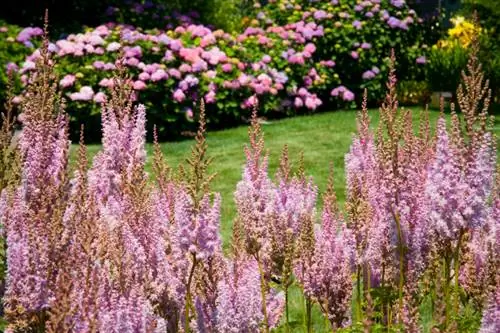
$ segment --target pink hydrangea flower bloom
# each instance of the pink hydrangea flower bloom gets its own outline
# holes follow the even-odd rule
[[[64,76],[64,78],[60,80],[59,85],[64,88],[66,88],[72,86],[75,82],[76,78],[75,75],[67,74],[69,75]]]
[[[134,82],[133,87],[134,90],[142,90],[146,89],[147,85],[142,81],[140,80],[138,80]]]
[[[205,103],[209,104],[214,103],[215,103],[216,99],[216,93],[214,91],[210,91],[205,95],[204,99]]]
[[[121,48],[121,44],[117,42],[113,42],[107,45],[106,49],[108,52],[113,52],[119,50]]]
[[[97,92],[99,93],[95,94],[94,99],[93,97],[94,102],[95,102],[99,104],[104,103],[106,100],[106,95],[102,92]]]
[[[71,100],[76,101],[87,101],[92,100],[93,96],[94,96],[94,92],[92,88],[88,86],[83,86],[80,90],[79,92],[73,93],[69,96]]]
[[[178,89],[174,92],[173,97],[176,101],[180,103],[184,101],[186,97],[184,93],[181,89]]]

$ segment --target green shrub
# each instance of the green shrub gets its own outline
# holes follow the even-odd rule
[[[421,106],[426,105],[430,101],[430,97],[431,93],[428,85],[426,81],[400,81],[398,87],[398,94],[399,102],[404,105],[411,106]]]
[[[9,77],[8,72],[16,71],[16,69],[25,59],[29,55],[36,49],[32,42],[37,43],[35,39],[39,40],[39,36],[34,36],[24,44],[16,40],[17,36],[24,29],[15,25],[10,25],[0,20],[0,111],[3,107],[5,98],[7,82],[9,81]],[[15,80],[16,76],[12,76],[13,83],[19,88],[19,82]]]
[[[426,74],[429,86],[432,91],[445,91],[454,92],[458,86],[461,77],[461,73],[467,64],[468,51],[456,42],[449,47],[443,48],[437,47],[433,47],[429,54],[428,65],[426,68]]]

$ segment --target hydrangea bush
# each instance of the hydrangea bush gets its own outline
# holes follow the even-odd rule
[[[179,26],[163,30],[145,30],[133,26],[113,23],[102,25],[51,43],[49,48],[57,60],[56,68],[64,94],[67,98],[71,119],[81,121],[98,114],[102,103],[109,98],[113,72],[122,56],[130,76],[129,84],[134,88],[137,100],[146,105],[151,123],[158,123],[158,136],[163,137],[192,129],[194,101],[204,96],[207,109],[207,120],[212,127],[228,126],[242,121],[245,116],[240,110],[250,108],[255,102],[254,94],[259,99],[264,115],[281,115],[315,110],[327,106],[354,106],[363,88],[370,88],[369,101],[378,101],[383,88],[383,75],[387,70],[388,51],[391,47],[397,50],[401,68],[412,77],[417,76],[425,62],[417,29],[418,17],[403,1],[353,1],[344,2],[270,1],[242,33],[232,34],[193,23],[189,16],[176,16]],[[22,63],[18,64],[22,82],[27,83],[40,50],[36,50]],[[29,34],[21,33],[16,38],[21,42],[29,42]]]
[[[34,45],[32,39],[37,45],[37,40],[40,41],[40,37],[43,31],[39,28],[33,28],[29,27],[24,29],[14,25],[10,25],[0,20],[0,64],[1,68],[0,73],[0,101],[4,102],[7,84],[10,80],[13,83],[17,84],[15,73],[19,70],[19,65],[23,63],[26,57],[32,53]]]
[[[336,65],[333,73],[342,85],[330,92],[333,97],[343,96],[343,90],[347,91],[345,99],[352,100],[349,90],[358,95],[358,102],[363,89],[367,88],[369,101],[380,102],[383,96],[384,80],[389,65],[388,50],[395,49],[398,60],[398,68],[403,74],[402,80],[422,79],[425,50],[426,46],[422,38],[422,22],[413,9],[409,8],[404,0],[359,0],[347,1],[271,0],[268,5],[262,7],[256,16],[262,26],[277,25],[299,25],[305,30],[315,26],[322,26],[324,35],[316,40],[317,51],[313,57],[318,61],[328,61]]]

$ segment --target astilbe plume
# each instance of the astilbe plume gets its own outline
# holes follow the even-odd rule
[[[491,194],[496,153],[492,147],[489,135],[485,135],[485,142],[475,154],[474,159],[470,162],[467,170],[461,169],[459,153],[451,141],[446,129],[445,120],[441,118],[438,122],[436,156],[430,168],[426,192],[431,205],[430,216],[432,227],[439,236],[449,240],[458,241],[459,234],[464,232],[466,228],[475,228],[484,225],[488,210],[486,202]]]
[[[258,331],[264,318],[262,311],[262,300],[260,294],[260,278],[257,263],[253,260],[233,262],[223,280],[219,282],[218,288],[220,294],[217,309],[217,320],[216,331],[221,333],[228,332],[254,332]]]
[[[24,128],[19,138],[19,147],[22,170],[20,176],[20,184],[11,195],[2,211],[2,220],[5,230],[7,249],[7,269],[5,301],[6,316],[9,323],[9,329],[44,327],[45,321],[45,312],[49,307],[54,294],[54,289],[57,278],[58,266],[68,240],[60,237],[63,230],[63,221],[62,217],[65,207],[65,191],[67,183],[66,173],[69,147],[67,128],[67,117],[63,111],[64,106],[56,94],[57,82],[53,77],[52,64],[47,49],[46,41],[37,65],[38,74],[33,78],[27,91],[29,98],[24,101],[21,107]]]
[[[266,216],[271,209],[275,193],[275,187],[268,175],[267,171],[268,163],[268,155],[263,156],[264,146],[264,141],[260,126],[257,117],[257,112],[255,107],[252,117],[252,124],[249,128],[249,133],[250,145],[245,147],[246,163],[243,172],[243,178],[237,185],[234,195],[239,219],[241,220],[244,231],[247,252],[251,255],[263,255],[267,252],[270,245],[267,238],[267,233]],[[269,258],[262,258],[266,260]]]
[[[285,220],[278,220],[287,224],[295,222],[287,220],[288,216],[284,209],[282,217],[275,211],[279,193],[276,187],[269,177],[267,172],[268,160],[267,155],[263,156],[264,146],[263,136],[257,116],[257,109],[255,105],[252,115],[252,119],[249,134],[250,145],[245,147],[246,163],[244,167],[242,180],[237,184],[237,188],[234,194],[237,210],[237,219],[240,224],[246,253],[257,262],[260,279],[260,289],[264,331],[269,332],[270,327],[275,326],[282,313],[284,304],[282,296],[276,292],[269,286],[273,264],[272,252],[272,225],[271,221],[275,222],[280,218]]]
[[[222,259],[222,248],[219,233],[220,209],[220,195],[217,195],[212,204],[208,193],[203,197],[198,207],[195,207],[192,198],[181,188],[176,195],[175,209],[175,213],[174,217],[176,225],[177,233],[174,237],[173,247],[174,257],[178,258],[188,264],[186,273],[184,277],[180,277],[186,289],[190,288],[190,295],[195,294],[196,286],[197,281],[200,284],[198,288],[207,292],[203,295],[199,295],[197,301],[203,307],[208,302],[212,303],[212,310],[217,296],[208,293],[207,287],[212,287],[211,291],[216,292],[216,286],[223,269],[218,261]],[[198,313],[198,321],[204,323],[203,326],[209,326],[213,319],[213,313],[207,308],[203,308],[206,312]],[[215,281],[206,281],[205,278],[210,276],[204,274],[207,270],[214,275]],[[207,286],[204,282],[211,282],[216,285]],[[192,302],[192,299],[186,301]]]
[[[487,294],[483,297],[485,298],[483,314],[480,331],[479,332],[484,333],[497,332],[500,328],[500,276],[497,271],[500,264],[500,251],[498,247],[500,240],[500,229],[499,225],[500,217],[500,173],[497,171],[497,182],[493,199],[493,203],[488,222],[488,244],[489,249],[488,258],[490,262],[486,266],[489,275],[489,280],[487,280]],[[487,275],[483,273],[479,276]],[[484,283],[481,287],[485,287]]]
[[[162,327],[164,321],[152,312],[152,301],[156,301],[164,292],[169,279],[169,267],[165,260],[164,223],[153,212],[154,203],[144,169],[145,161],[145,110],[144,106],[132,107],[131,96],[122,76],[118,76],[110,103],[103,106],[102,112],[103,124],[103,148],[95,157],[91,168],[88,172],[88,199],[94,202],[96,213],[95,217],[98,258],[94,258],[96,264],[86,272],[87,280],[91,275],[99,284],[100,288],[97,292],[93,290],[95,299],[93,306],[100,308],[104,306],[107,317],[120,316],[120,327],[115,326],[114,331],[136,331],[138,326],[147,323],[148,327]],[[105,317],[99,317],[97,325],[107,325],[105,329],[110,330],[110,322],[104,323]],[[132,311],[137,306],[144,311]]]
[[[350,322],[350,312],[353,282],[351,277],[355,258],[355,241],[352,232],[346,228],[336,203],[332,176],[327,191],[324,197],[324,204],[321,228],[316,232],[314,252],[310,262],[297,266],[296,275],[304,289],[305,295],[318,302],[322,311],[329,320],[334,330],[344,327]]]
[[[496,194],[493,187],[495,176],[496,152],[496,139],[488,130],[487,115],[491,94],[477,59],[477,38],[475,39],[466,70],[462,74],[462,82],[457,91],[457,98],[463,117],[463,124],[452,106],[451,128],[447,130],[444,118],[438,121],[436,155],[430,166],[426,187],[426,199],[429,203],[429,220],[436,248],[435,253],[443,259],[444,281],[443,287],[445,312],[443,327],[448,328],[456,323],[450,321],[452,308],[455,314],[459,313],[461,300],[460,289],[464,288],[468,296],[473,299],[480,310],[488,295],[488,290],[497,283],[491,272],[498,269],[497,255],[490,244],[497,242],[492,233],[498,223],[495,219]]]
[[[8,207],[12,192],[19,184],[20,170],[20,158],[14,131],[15,119],[13,99],[13,78],[10,73],[8,82],[6,102],[4,106],[5,111],[1,113],[0,142],[0,252],[0,299],[3,299],[5,290],[6,266],[6,243],[3,222],[3,211]],[[0,304],[0,313],[3,313],[3,300]]]
[[[98,258],[98,235],[97,224],[98,216],[95,202],[88,192],[87,175],[87,166],[88,162],[86,148],[83,143],[83,128],[82,126],[78,158],[78,165],[71,183],[68,206],[65,212],[64,219],[65,228],[63,236],[69,238],[69,245],[66,250],[68,254],[62,258],[63,262],[56,284],[56,291],[53,304],[51,305],[47,327],[47,332],[97,332],[97,317],[98,311],[96,301],[96,294],[98,286],[95,280],[96,267],[94,263]]]
[[[478,333],[492,333],[497,332],[500,328],[500,320],[499,322],[500,314],[500,292],[498,287],[495,292],[493,292],[488,300],[487,306],[483,312],[483,316],[481,322],[481,326]]]
[[[17,145],[17,138],[14,131],[16,122],[15,107],[13,101],[13,91],[14,87],[12,74],[9,73],[6,94],[6,100],[4,106],[4,110],[1,114],[0,141],[0,194],[5,189],[17,185],[19,178],[19,163],[19,153]]]
[[[159,304],[172,316],[169,320],[169,328],[173,331],[177,330],[180,323],[185,331],[214,332],[218,291],[217,287],[225,272],[225,265],[222,252],[222,244],[220,238],[220,195],[216,193],[213,199],[209,187],[214,175],[209,175],[207,171],[211,161],[207,156],[207,145],[205,137],[205,128],[204,105],[202,100],[200,108],[200,125],[190,157],[187,161],[188,169],[182,169],[183,176],[176,180],[172,176],[163,159],[157,144],[154,163],[158,186],[157,195],[157,209],[167,227],[165,237],[168,244],[166,259],[171,269],[171,280],[169,288],[173,291],[169,298],[163,300],[164,304]],[[173,311],[168,307],[177,309]]]
[[[356,259],[357,265],[370,267],[371,275],[371,279],[376,280],[380,280],[380,273],[378,270],[381,259],[378,255],[374,256],[374,252],[372,247],[369,252],[369,239],[372,235],[372,231],[377,231],[379,226],[375,223],[376,211],[371,205],[374,190],[377,188],[377,176],[375,143],[373,135],[369,129],[369,122],[368,113],[364,102],[361,113],[358,114],[358,136],[354,138],[349,151],[345,156],[346,170],[347,192],[348,200],[347,207],[349,215],[348,226],[353,231],[356,241]],[[381,227],[380,233],[385,233]],[[365,101],[367,96],[365,91]]]
[[[113,285],[118,282],[113,282],[109,281],[99,281],[102,283],[98,294],[99,304],[99,314],[98,312],[99,323],[98,332],[111,332],[115,333],[124,332],[139,332],[158,333],[166,331],[166,323],[154,313],[154,308],[139,288],[134,288],[125,294],[120,292],[121,287]],[[109,276],[109,274],[105,274],[102,276]]]
[[[301,226],[303,220],[314,220],[317,192],[317,188],[314,184],[311,178],[307,178],[302,174],[292,176],[290,167],[288,164],[288,147],[284,147],[279,170],[276,177],[278,185],[275,188],[274,200],[267,216],[269,231],[269,236],[271,240],[270,256],[273,268],[272,273],[276,275],[281,281],[283,273],[285,261],[291,261],[285,256],[294,256],[295,241],[299,235]]]
[[[264,320],[264,315],[262,311],[261,278],[258,264],[254,258],[245,252],[245,238],[243,228],[240,221],[236,218],[233,228],[233,235],[231,245],[231,256],[225,262],[225,275],[219,282],[218,287],[219,297],[217,303],[215,332],[252,332],[259,331],[262,327],[262,323]],[[278,326],[278,324],[284,309],[285,301],[283,297],[275,291],[271,289],[267,297],[267,316],[270,328]]]
[[[468,243],[467,254],[464,264],[460,272],[460,284],[475,303],[476,307],[480,309],[483,308],[483,317],[480,332],[495,332],[500,328],[499,319],[500,313],[499,308],[500,300],[500,296],[498,291],[500,286],[500,279],[497,271],[500,264],[498,244],[500,240],[500,230],[499,226],[500,216],[500,174],[497,169],[496,179],[496,183],[493,191],[491,208],[488,212],[486,223],[483,228],[475,231],[472,235],[472,240]]]

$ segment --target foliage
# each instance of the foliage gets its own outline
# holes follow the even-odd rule
[[[459,44],[453,43],[445,48],[433,47],[429,53],[428,64],[426,68],[426,74],[428,83],[432,91],[454,91],[460,82],[460,75],[466,64],[468,55],[468,51]]]
[[[120,24],[106,24],[52,43],[50,50],[56,54],[57,62],[56,69],[68,100],[68,109],[73,123],[94,122],[99,112],[99,104],[109,95],[110,77],[120,56],[124,56],[138,100],[148,107],[149,126],[157,124],[160,138],[175,137],[182,133],[192,133],[194,129],[191,122],[196,100],[203,96],[207,105],[207,121],[212,128],[232,126],[249,117],[239,110],[239,106],[248,109],[254,102],[253,94],[258,96],[263,115],[276,116],[306,112],[324,106],[353,106],[363,88],[370,88],[369,102],[377,101],[383,88],[383,74],[387,69],[387,54],[392,46],[401,55],[399,65],[410,78],[417,79],[421,77],[426,58],[421,55],[417,16],[402,2],[373,2],[365,1],[359,4],[318,4],[318,8],[303,6],[292,12],[285,3],[269,2],[246,30],[236,35],[194,24],[189,16],[168,16],[181,24],[166,31],[156,29],[148,30]],[[34,61],[39,54],[36,50],[20,68],[22,82],[26,83]],[[145,16],[136,15],[137,23],[143,24],[151,7],[141,6]],[[73,126],[72,137],[76,136],[76,126]],[[284,21],[282,13],[290,16]],[[126,17],[127,12],[118,12]]]
[[[445,38],[438,40],[431,50],[429,56],[429,66],[427,66],[427,79],[432,90],[435,91],[455,91],[459,84],[461,77],[461,73],[466,64],[469,51],[473,42],[483,36],[481,27],[474,21],[470,21],[461,16],[456,16],[450,19],[453,25],[452,27],[448,29]],[[446,79],[442,80],[444,74]]]
[[[31,29],[26,39],[22,42],[16,39],[23,29],[20,27],[14,25],[10,25],[0,20],[0,102],[2,106],[5,101],[7,89],[7,84],[9,80],[9,74],[11,74],[13,84],[15,80],[15,73],[18,69],[18,65],[24,61],[24,59],[34,51],[34,45],[32,44],[32,40],[36,40],[41,34],[41,29],[26,28],[27,29]],[[17,88],[20,89],[16,81]]]
[[[282,0],[272,1],[257,14],[258,21],[263,26],[293,24],[304,25],[305,29],[311,26],[323,26],[324,35],[316,43],[317,51],[313,56],[318,60],[329,60],[334,61],[335,65],[334,75],[338,75],[341,84],[355,93],[359,102],[363,89],[369,89],[369,102],[380,102],[384,89],[384,77],[388,70],[389,58],[389,50],[394,49],[398,58],[398,68],[402,74],[402,80],[423,80],[423,65],[416,60],[425,54],[426,45],[423,39],[427,29],[423,29],[422,21],[413,9],[409,8],[405,1],[391,1],[387,0],[375,1],[317,1]]]
[[[167,165],[156,141],[153,156],[153,174],[146,173],[145,106],[134,104],[134,92],[123,65],[119,62],[109,100],[101,107],[103,146],[89,167],[87,152],[81,135],[78,162],[72,176],[69,171],[68,118],[58,94],[59,84],[46,37],[27,86],[27,97],[21,103],[23,129],[18,142],[12,142],[11,128],[7,125],[0,148],[13,144],[21,160],[20,179],[6,185],[0,194],[0,220],[6,247],[6,291],[3,297],[8,331],[71,332],[204,332],[267,332],[281,324],[289,331],[289,295],[292,286],[299,286],[305,297],[304,328],[312,333],[312,309],[317,304],[333,331],[421,331],[420,305],[429,299],[432,310],[431,326],[440,331],[495,331],[498,293],[498,229],[500,205],[498,186],[496,140],[489,129],[488,110],[491,95],[477,58],[475,43],[456,96],[463,120],[453,110],[449,127],[442,115],[437,122],[437,133],[433,135],[427,112],[415,133],[411,111],[399,109],[396,90],[395,59],[391,56],[387,94],[381,106],[379,128],[371,130],[366,93],[357,120],[358,129],[345,160],[347,198],[344,215],[338,204],[331,174],[320,215],[316,210],[318,190],[300,157],[297,168],[291,165],[288,148],[284,146],[275,180],[270,176],[264,138],[254,102],[242,174],[234,195],[237,210],[229,254],[223,254],[220,234],[221,196],[211,190],[213,175],[208,171],[212,160],[207,154],[204,103],[200,104],[199,127],[189,159],[176,170]]]
[[[398,95],[400,102],[404,105],[408,106],[413,105],[417,105],[422,106],[428,104],[430,98],[431,92],[426,81],[401,81],[398,86]]]

